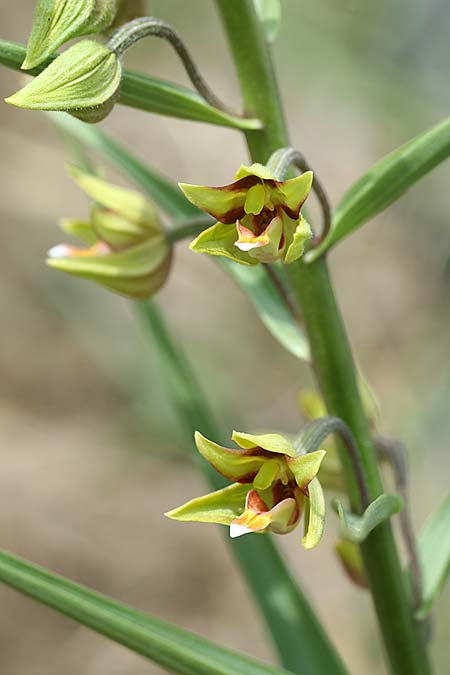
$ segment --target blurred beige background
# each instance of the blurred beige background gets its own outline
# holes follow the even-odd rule
[[[0,272],[1,276],[0,423],[0,514],[1,546],[99,590],[235,648],[272,660],[271,646],[217,528],[176,524],[162,517],[163,512],[206,489],[183,454],[190,441],[179,434],[152,354],[139,330],[129,303],[96,287],[47,269],[43,262],[47,248],[63,240],[56,223],[61,216],[85,216],[89,204],[64,172],[65,152],[54,131],[42,115],[0,106]],[[448,34],[450,10],[447,0],[357,0],[283,1],[283,25],[274,52],[294,145],[302,150],[327,187],[334,204],[352,181],[382,155],[448,114],[450,100]],[[331,259],[336,286],[357,355],[381,400],[384,431],[404,438],[411,450],[415,525],[418,529],[448,489],[450,422],[449,308],[450,204],[448,163],[425,179],[401,201],[340,246]],[[295,400],[299,389],[310,384],[310,373],[268,335],[244,297],[210,260],[190,253],[179,243],[171,281],[158,297],[225,429],[268,426],[294,432],[301,423]],[[0,591],[0,650],[2,675],[133,675],[163,672],[135,655],[2,587]],[[244,143],[235,131],[150,115],[118,106],[103,126],[142,157],[174,180],[215,184],[226,183],[245,156]],[[324,545],[307,554],[300,546],[298,532],[278,540],[353,673],[379,675],[384,672],[369,599],[344,578],[331,552],[336,522],[330,513]],[[219,95],[238,106],[237,86],[213,2],[204,0],[151,2],[151,12],[172,22],[186,38],[199,64]],[[127,54],[127,66],[187,84],[182,68],[168,46],[150,39]],[[25,42],[32,22],[33,1],[0,2],[1,37]],[[433,653],[437,673],[449,672],[449,589],[438,602]],[[3,99],[19,87],[20,75],[1,69],[0,94]]]

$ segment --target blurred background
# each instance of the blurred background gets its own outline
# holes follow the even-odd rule
[[[46,249],[64,240],[56,225],[61,216],[87,216],[88,202],[64,172],[65,150],[45,116],[0,105],[0,272],[1,276],[0,423],[0,523],[2,547],[138,607],[233,647],[273,661],[271,646],[219,530],[207,525],[180,525],[164,518],[161,513],[207,490],[189,459],[190,443],[179,430],[154,353],[141,332],[132,304],[95,286],[45,268]],[[450,100],[448,34],[450,10],[447,0],[341,0],[283,0],[283,23],[274,54],[294,146],[304,151],[335,203],[354,180],[384,154],[448,115]],[[410,448],[415,528],[442,501],[448,488],[450,424],[450,319],[448,299],[450,287],[449,164],[436,169],[398,203],[339,246],[329,260],[355,351],[381,402],[383,432],[403,438]],[[295,432],[302,423],[297,404],[298,390],[311,384],[309,370],[282,349],[264,329],[245,297],[209,258],[193,255],[180,243],[170,281],[157,300],[190,360],[223,429],[269,427]],[[0,650],[4,675],[79,675],[133,675],[164,672],[129,652],[1,586]],[[125,145],[175,181],[226,184],[246,155],[243,141],[236,131],[155,116],[117,106],[103,126]],[[369,598],[345,579],[332,552],[337,521],[329,514],[325,543],[310,553],[300,548],[298,531],[278,541],[353,673],[378,675],[384,672]],[[154,0],[148,10],[174,24],[188,42],[208,81],[222,98],[239,106],[237,83],[213,1]],[[187,85],[184,73],[169,45],[149,39],[126,54],[126,66]],[[0,0],[1,37],[26,43],[35,2]],[[450,604],[449,588],[437,603],[433,653],[437,673],[448,672]],[[1,99],[19,88],[21,75],[0,70]]]

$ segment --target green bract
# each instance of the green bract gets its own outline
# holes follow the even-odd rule
[[[66,111],[88,122],[96,122],[106,117],[111,110],[118,95],[122,76],[121,64],[116,54],[107,47],[91,40],[82,40],[71,47],[59,56],[41,73],[23,88],[6,100],[6,102],[21,108],[51,111]]]
[[[270,531],[281,534],[289,532],[297,526],[305,506],[305,533],[303,544],[306,549],[312,548],[318,544],[322,536],[324,524],[325,508],[323,493],[317,475],[326,451],[320,450],[298,456],[291,442],[286,436],[278,434],[253,435],[234,431],[232,437],[240,449],[225,448],[213,442],[196,432],[195,437],[197,448],[203,456],[219,473],[232,480],[233,484],[223,489],[195,499],[167,513],[168,517],[178,520],[216,523],[230,526],[230,537],[236,537],[249,533]]]
[[[60,244],[49,251],[48,265],[71,274],[93,280],[110,289],[128,297],[142,299],[148,297],[157,291],[167,278],[170,266],[171,250],[157,212],[152,203],[135,192],[112,185],[94,176],[72,169],[72,175],[85,192],[95,201],[89,222],[74,220],[63,220],[61,226],[64,231],[81,239],[89,247],[83,248]]]
[[[217,223],[204,231],[192,242],[190,248],[194,251],[224,256],[242,264],[254,265],[260,262],[269,263],[281,258],[287,264],[293,262],[303,254],[305,244],[312,236],[310,226],[302,216],[300,210],[311,189],[313,174],[309,171],[295,178],[279,182],[266,167],[260,164],[254,164],[249,167],[241,166],[236,174],[234,183],[221,187],[212,187],[184,184],[179,185],[188,200],[217,219]]]
[[[73,38],[103,31],[110,27],[114,20],[117,9],[117,0],[39,0],[35,12],[32,31],[28,42],[26,57],[21,67],[26,70],[36,67],[41,63],[64,43]]]

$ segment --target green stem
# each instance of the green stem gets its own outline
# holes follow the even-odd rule
[[[329,675],[347,675],[345,670],[329,642],[314,612],[293,579],[269,535],[235,539],[227,541],[244,575],[255,600],[265,619],[282,664],[292,672],[302,675],[316,675],[323,673]],[[163,379],[169,395],[184,427],[185,436],[193,439],[194,430],[198,430],[219,442],[222,434],[214,420],[208,404],[186,358],[174,340],[161,314],[151,301],[135,303],[144,326],[154,346]],[[226,482],[209,464],[202,460],[201,467],[207,480],[213,489],[221,489]]]
[[[329,413],[342,419],[351,430],[358,444],[362,464],[371,499],[375,498],[383,491],[374,447],[358,390],[354,363],[342,319],[335,301],[325,259],[321,259],[308,266],[300,262],[285,267],[303,315],[311,346],[314,368],[318,383],[325,399]],[[266,162],[274,150],[290,145],[269,52],[258,21],[252,0],[216,0],[226,30],[238,73],[247,114],[258,115],[265,125],[264,131],[246,132],[249,150],[254,161]],[[411,607],[390,525],[386,523],[375,529],[361,548],[391,672],[396,675],[425,675],[431,672],[423,640],[413,618]],[[341,458],[351,504],[358,510],[361,506],[356,478],[346,452],[341,447]]]
[[[214,222],[211,217],[203,214],[190,218],[184,218],[178,222],[174,222],[172,229],[167,229],[167,238],[173,243],[189,237],[196,237],[202,231],[213,224]]]

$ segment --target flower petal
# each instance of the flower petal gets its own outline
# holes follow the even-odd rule
[[[235,519],[230,526],[230,536],[235,537],[254,532],[262,532],[269,529],[276,533],[283,534],[292,530],[297,524],[299,516],[299,509],[296,501],[293,497],[289,497],[276,504],[272,509],[268,509],[263,501],[259,496],[256,490],[252,490],[247,494],[246,501],[246,508],[242,515]]]
[[[302,543],[305,549],[309,550],[318,545],[323,535],[325,519],[325,501],[322,488],[318,478],[314,478],[309,485],[309,500],[306,500],[305,519],[305,534],[302,539]]]
[[[162,226],[157,209],[151,201],[137,192],[110,183],[94,175],[82,171],[71,165],[68,169],[70,174],[85,193],[100,205],[118,214],[128,221],[135,223],[148,233],[161,232]]]
[[[248,189],[245,201],[244,208],[246,214],[252,214],[256,215],[260,213],[264,207],[265,201],[266,191],[262,183],[257,183]]]
[[[99,240],[90,222],[73,219],[67,219],[65,218],[60,220],[59,225],[62,231],[81,240],[84,243],[90,246],[94,245]]]
[[[195,442],[198,450],[203,457],[220,473],[227,478],[236,482],[251,483],[263,464],[268,461],[266,457],[252,453],[258,449],[253,447],[246,450],[229,449],[221,446],[208,439],[197,431],[195,434]]]
[[[79,249],[65,245],[51,249],[46,263],[51,267],[94,281],[125,296],[139,299],[148,297],[157,291],[166,279],[170,268],[171,250],[163,235],[156,235],[150,239],[140,244],[118,252],[113,252],[105,243],[100,242],[89,249]]]
[[[313,182],[313,175],[312,171],[308,171],[295,178],[285,181],[277,183],[277,195],[276,200],[290,217],[296,220],[298,219],[301,207],[308,196]]]
[[[247,194],[247,186],[241,186],[235,183],[221,187],[211,187],[189,184],[179,183],[179,187],[190,202],[199,208],[208,213],[222,223],[229,224],[234,223],[245,214],[244,207]]]
[[[283,226],[281,218],[275,216],[261,235],[255,237],[252,232],[238,223],[237,226],[239,237],[235,244],[240,249],[248,252],[249,257],[255,259],[259,262],[267,263],[275,261],[281,257],[280,244],[283,233]]]
[[[287,462],[288,466],[294,475],[297,484],[304,493],[308,496],[308,487],[319,471],[322,461],[326,454],[326,450],[319,450],[317,451],[301,455],[298,457],[288,457]]]
[[[233,431],[232,436],[232,440],[238,444],[242,448],[249,449],[257,446],[270,452],[287,455],[289,457],[295,457],[295,451],[290,440],[286,437],[280,434],[275,433],[271,433],[259,435],[245,433],[237,431]]]
[[[265,166],[259,163],[254,163],[250,166],[241,165],[236,173],[235,177],[237,181],[249,177],[256,177],[263,180],[275,181],[275,177],[269,169]]]
[[[287,247],[284,258],[285,264],[290,264],[302,256],[304,252],[306,242],[312,238],[312,231],[310,225],[301,215],[298,224],[293,235],[292,243]]]
[[[190,249],[196,252],[227,257],[236,262],[246,265],[256,265],[258,261],[253,259],[246,253],[241,251],[234,245],[237,238],[235,224],[229,225],[219,222],[204,231],[190,244]]]
[[[170,518],[181,521],[186,521],[203,522],[230,525],[235,518],[243,513],[245,506],[245,500],[248,493],[253,487],[250,485],[245,485],[236,483],[225,488],[191,500],[183,505],[164,514]]]

